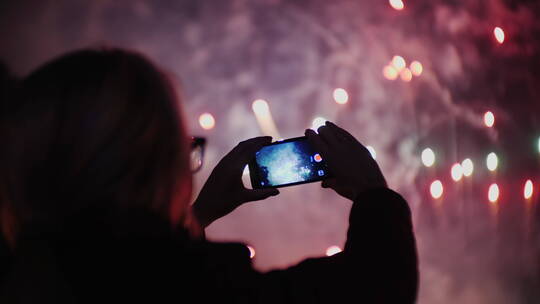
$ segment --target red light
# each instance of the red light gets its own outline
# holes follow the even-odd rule
[[[403,10],[404,8],[404,4],[402,0],[389,0],[391,7],[397,10]]]
[[[495,122],[495,118],[494,114],[490,111],[486,111],[484,115],[484,124],[488,127],[492,128]]]
[[[494,31],[494,35],[498,43],[501,44],[503,43],[505,39],[505,35],[503,29],[499,27],[495,27],[493,33]]]
[[[322,158],[320,154],[315,154],[314,156],[314,160],[317,162],[321,162],[322,160]]]
[[[524,198],[526,199],[530,199],[532,197],[533,193],[533,184],[531,180],[530,179],[526,181],[524,188]]]
[[[437,199],[441,197],[443,194],[444,189],[442,184],[440,180],[436,180],[431,184],[430,188],[430,192],[433,198]]]
[[[490,185],[488,192],[488,198],[491,203],[496,203],[499,197],[499,189],[498,185],[494,183],[495,184]]]
[[[334,90],[333,95],[335,102],[339,104],[346,104],[348,101],[349,97],[347,91],[342,88],[338,88]]]

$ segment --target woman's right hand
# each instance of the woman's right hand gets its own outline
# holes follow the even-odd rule
[[[312,146],[321,153],[329,166],[329,170],[333,177],[322,182],[322,187],[334,189],[338,194],[354,201],[359,194],[364,191],[375,188],[386,188],[387,186],[385,179],[375,160],[371,156],[370,152],[348,132],[332,123],[327,121],[326,124],[318,129],[318,134],[310,129],[306,130],[305,135]]]
[[[192,207],[192,210],[200,225],[205,228],[214,221],[228,214],[244,203],[261,200],[279,194],[278,190],[273,188],[267,189],[248,189],[244,187],[242,180],[242,175],[245,167],[254,156],[257,151],[265,145],[271,143],[272,137],[258,137],[246,140],[240,143],[222,159],[214,169],[205,183]]]

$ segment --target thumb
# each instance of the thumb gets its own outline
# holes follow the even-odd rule
[[[275,196],[279,194],[278,190],[274,188],[269,188],[271,189],[258,189],[250,190],[246,189],[246,191],[244,195],[244,201],[247,202],[262,200],[267,198],[271,196]]]
[[[323,188],[335,188],[337,185],[337,183],[335,179],[331,178],[332,179],[327,179],[322,181],[321,186]]]

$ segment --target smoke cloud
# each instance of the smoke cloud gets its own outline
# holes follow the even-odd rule
[[[524,202],[521,182],[528,176],[540,184],[538,154],[531,146],[532,141],[540,135],[539,5],[533,1],[474,0],[464,1],[404,1],[405,9],[397,12],[385,1],[320,0],[142,1],[62,1],[21,1],[0,4],[0,57],[22,76],[52,57],[77,48],[97,46],[112,46],[134,49],[146,54],[174,76],[182,93],[186,119],[192,134],[207,136],[209,144],[205,166],[196,178],[198,189],[220,158],[242,139],[262,135],[250,104],[260,98],[267,101],[282,138],[301,136],[316,116],[322,116],[346,128],[362,142],[376,149],[377,159],[391,187],[404,195],[413,210],[421,267],[420,303],[538,303],[540,296],[538,201]],[[212,240],[247,242],[256,249],[255,266],[262,271],[291,265],[307,257],[320,256],[332,245],[344,246],[350,203],[315,183],[283,189],[278,197],[244,206],[212,225],[207,232]],[[408,65],[415,60],[423,64],[422,74],[409,81],[385,79],[383,69],[396,54],[402,56]],[[450,180],[450,166],[470,157],[476,165],[473,177],[456,184]],[[484,167],[485,156],[493,149],[503,158],[498,175],[490,174]],[[420,151],[429,146],[435,151],[437,160],[434,168],[427,170],[420,162]],[[445,186],[443,199],[435,201],[429,196],[429,183],[439,178]],[[487,186],[498,181],[503,193],[498,204],[487,203]],[[216,117],[216,128],[206,132],[198,124],[198,116],[206,111]],[[337,105],[332,98],[333,89],[340,87],[348,91],[349,101],[344,105]],[[497,127],[488,129],[482,123],[483,112],[489,109],[495,113]],[[492,35],[495,25],[504,29],[505,41],[500,45]]]

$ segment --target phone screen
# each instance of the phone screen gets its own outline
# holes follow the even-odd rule
[[[327,166],[321,155],[311,147],[305,137],[298,137],[270,144],[260,149],[256,154],[254,159],[249,165],[252,188],[263,188],[280,187],[323,180],[329,176]]]

